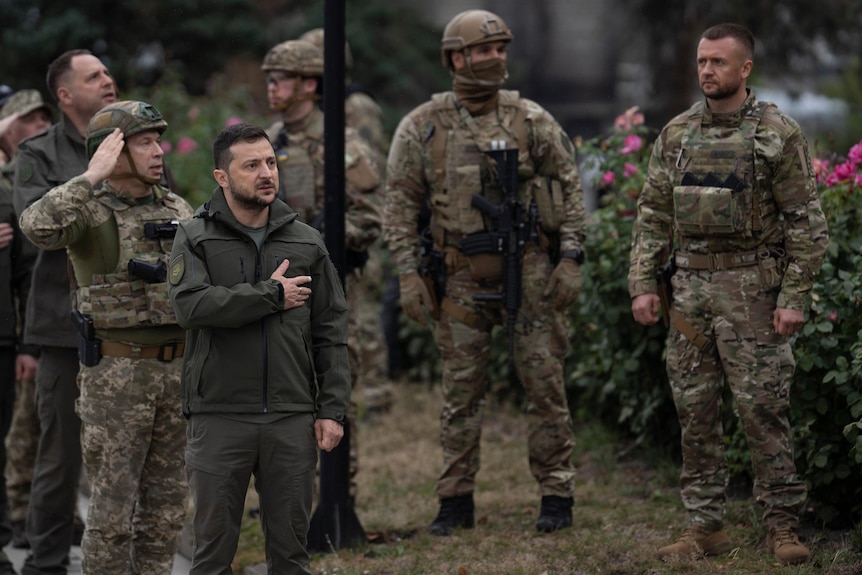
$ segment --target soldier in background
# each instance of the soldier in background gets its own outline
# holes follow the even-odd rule
[[[50,127],[52,113],[36,90],[22,90],[11,96],[0,111],[0,149],[10,161],[0,166],[0,293],[0,435],[0,440],[6,439],[13,421],[21,422],[21,412],[28,414],[31,422],[35,417],[34,380],[37,368],[38,347],[22,344],[21,337],[25,322],[25,308],[37,249],[21,234],[13,204],[12,178],[19,142]],[[23,538],[23,521],[26,515],[29,480],[32,475],[32,459],[28,462],[20,458],[14,462],[23,466],[19,473],[18,465],[7,465],[9,453],[22,454],[16,439],[9,450],[5,440],[0,445],[0,468],[6,468],[6,474],[0,477],[0,573],[14,573],[11,563],[2,549],[11,542],[14,546],[20,546],[15,537]],[[34,432],[30,429],[24,440],[38,439],[38,423]],[[11,497],[13,490],[7,488],[15,483],[14,493],[25,496],[22,505],[21,497]],[[28,447],[33,445],[33,441],[27,441]]]
[[[324,116],[317,103],[322,98],[323,53],[318,47],[308,41],[292,40],[275,45],[265,56],[261,68],[265,73],[270,110],[281,113],[282,120],[268,130],[276,155],[280,185],[279,196],[298,213],[303,221],[322,231],[324,216]],[[345,240],[345,288],[349,312],[348,342],[352,388],[358,389],[362,371],[361,320],[357,313],[360,303],[357,285],[368,257],[368,249],[380,236],[382,220],[378,195],[381,184],[372,150],[356,131],[349,127],[345,128]],[[351,497],[355,496],[355,484],[357,443],[355,402],[351,402],[350,426],[351,437]]]
[[[12,332],[6,334],[15,340],[20,337],[25,319],[25,309],[31,274],[37,251],[20,232],[13,206],[13,181],[16,159],[19,143],[46,130],[52,125],[53,111],[37,90],[20,90],[10,97],[0,112],[0,148],[11,160],[0,168],[0,205],[4,206],[0,219],[0,249],[6,247],[5,237],[11,237],[12,230],[19,235],[18,244],[10,253],[13,257],[9,265],[2,269],[14,272],[19,284],[10,283],[11,277],[3,277],[3,286],[12,286],[18,304],[17,317],[14,308],[8,308],[9,320],[0,323]],[[10,419],[3,419],[4,429],[10,425],[6,438],[5,493],[8,497],[13,536],[12,545],[17,548],[29,547],[25,532],[25,524],[40,430],[35,397],[35,377],[39,351],[38,346],[19,344],[16,362],[15,383],[9,387],[15,391],[14,408]],[[1,385],[4,391],[7,387],[5,380]]]
[[[382,293],[387,277],[386,271],[389,267],[382,238],[370,247],[366,270],[354,283],[352,289],[359,292],[355,300],[360,303],[352,308],[352,313],[358,314],[358,325],[362,332],[359,338],[362,358],[361,365],[363,372],[360,377],[363,384],[360,391],[365,412],[387,412],[392,405],[392,385],[388,381],[387,355],[398,351],[385,340],[381,312]],[[349,44],[345,42],[345,124],[356,131],[369,145],[375,153],[375,162],[378,168],[384,167],[389,144],[383,125],[383,111],[366,87],[352,79],[350,75],[354,65],[353,56]],[[313,43],[323,52],[324,32],[323,28],[315,28],[302,34],[299,39]]]
[[[807,298],[828,244],[826,221],[819,202],[806,140],[797,123],[770,103],[759,102],[746,85],[753,66],[754,38],[750,31],[736,24],[720,24],[703,32],[697,50],[698,78],[705,99],[668,122],[654,144],[646,183],[639,198],[637,220],[633,231],[629,283],[634,319],[645,326],[657,323],[660,303],[655,272],[670,259],[678,270],[672,277],[673,297],[661,312],[669,319],[667,369],[682,431],[681,497],[688,511],[687,527],[677,542],[659,549],[659,557],[724,554],[734,547],[722,528],[728,478],[721,422],[721,401],[725,380],[734,396],[751,454],[755,498],[763,507],[762,521],[768,531],[768,547],[782,565],[806,562],[810,553],[797,537],[798,515],[806,499],[806,486],[796,474],[788,415],[790,387],[795,361],[787,338],[802,327]]]
[[[153,106],[135,100],[108,104],[90,120],[86,145],[90,161],[84,173],[47,192],[20,215],[21,228],[38,247],[45,250],[67,249],[76,288],[72,293],[81,369],[77,380],[81,392],[75,408],[82,421],[81,444],[91,492],[86,531],[82,543],[84,573],[92,575],[129,573],[170,574],[185,511],[187,488],[181,460],[185,443],[185,422],[177,404],[186,331],[178,325],[167,294],[166,267],[177,222],[192,218],[193,210],[185,200],[159,185],[163,171],[163,153],[159,139],[168,125]]]
[[[79,392],[75,379],[79,368],[76,335],[71,319],[70,288],[65,250],[40,251],[37,256],[26,310],[28,319],[23,342],[40,346],[39,366],[36,378],[36,393],[41,432],[32,486],[26,528],[31,554],[27,557],[22,573],[28,575],[63,573],[75,534],[74,519],[81,471],[80,420],[73,407]],[[14,205],[18,214],[53,188],[84,172],[89,164],[84,140],[90,118],[104,106],[116,100],[116,85],[106,66],[87,50],[71,50],[62,54],[49,65],[47,76],[48,92],[56,99],[63,119],[43,133],[23,142],[19,149],[14,182]]]
[[[507,77],[506,54],[513,35],[500,17],[484,10],[469,10],[454,17],[445,29],[441,45],[442,60],[453,76],[453,91],[433,95],[431,100],[408,113],[396,130],[388,160],[385,217],[386,240],[399,271],[402,308],[409,318],[424,324],[431,313],[435,341],[443,361],[441,432],[444,465],[436,487],[441,509],[428,530],[435,535],[449,535],[455,527],[474,527],[474,487],[479,468],[481,423],[487,389],[492,327],[507,318],[499,301],[476,301],[474,295],[502,293],[502,260],[496,253],[465,254],[461,242],[468,234],[494,232],[496,227],[470,201],[475,193],[497,206],[505,197],[492,160],[482,153],[501,140],[518,151],[518,201],[525,206],[536,206],[542,216],[541,229],[529,229],[536,237],[522,249],[522,303],[515,319],[513,367],[528,396],[529,456],[531,470],[541,489],[541,509],[535,528],[544,533],[571,526],[575,474],[571,458],[574,441],[563,377],[563,360],[567,349],[566,318],[580,288],[580,265],[583,260],[584,222],[583,196],[571,141],[547,111],[513,91],[500,90]],[[424,204],[430,207],[430,236],[439,266],[432,274],[435,282],[445,279],[445,294],[437,304],[419,273],[421,236],[416,227]]]

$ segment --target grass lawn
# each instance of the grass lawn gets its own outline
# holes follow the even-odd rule
[[[764,547],[764,536],[758,524],[759,509],[750,496],[733,499],[727,507],[726,529],[737,547],[725,556],[702,560],[690,559],[664,563],[655,558],[657,548],[674,541],[684,526],[685,514],[678,495],[678,468],[673,464],[648,454],[628,453],[623,461],[618,455],[622,449],[609,435],[593,426],[576,426],[577,473],[573,528],[540,535],[534,528],[540,501],[537,485],[528,471],[525,420],[515,408],[488,404],[483,429],[482,465],[475,494],[477,528],[457,531],[450,537],[431,537],[423,528],[434,519],[438,506],[433,487],[442,461],[438,440],[439,390],[403,382],[395,385],[394,403],[390,413],[375,415],[360,423],[357,514],[370,540],[363,546],[312,556],[312,572],[318,575],[420,575],[541,575],[778,574],[862,575],[862,528],[846,531],[829,531],[805,524],[801,536],[812,552],[812,561],[804,566],[780,567]],[[257,520],[247,516],[234,570],[241,574],[243,566],[263,563],[262,540]]]

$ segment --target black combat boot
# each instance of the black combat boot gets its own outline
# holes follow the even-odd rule
[[[541,502],[541,511],[536,523],[536,529],[541,532],[549,533],[572,525],[572,515],[573,497],[543,496]]]
[[[474,516],[474,505],[472,493],[464,495],[444,498],[440,500],[440,510],[437,517],[428,528],[429,533],[440,536],[450,536],[454,528],[473,528],[475,523]]]

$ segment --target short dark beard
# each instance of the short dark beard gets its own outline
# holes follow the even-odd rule
[[[271,205],[272,201],[267,202],[266,200],[260,198],[253,194],[246,195],[234,185],[232,178],[228,175],[227,177],[229,186],[229,191],[232,197],[244,210],[260,212],[267,208]]]

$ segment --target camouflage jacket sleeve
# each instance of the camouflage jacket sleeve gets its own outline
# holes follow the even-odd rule
[[[41,249],[50,250],[61,249],[76,243],[84,237],[88,230],[101,224],[111,215],[108,211],[98,209],[100,204],[93,200],[93,187],[84,176],[79,176],[51,190],[22,212],[20,219],[21,229],[30,240]]]
[[[420,243],[417,228],[417,223],[420,210],[425,198],[427,184],[425,179],[422,131],[424,124],[426,130],[433,126],[432,122],[422,122],[423,108],[430,114],[430,103],[405,116],[396,129],[388,155],[385,202],[384,229],[386,242],[398,271],[402,275],[418,269],[419,263],[418,251]]]
[[[577,167],[574,147],[570,139],[553,117],[539,105],[529,100],[521,99],[526,107],[526,118],[529,129],[529,144],[531,156],[536,162],[537,174],[552,177],[560,181],[563,193],[564,216],[560,228],[561,251],[582,249],[585,237],[585,212],[583,192]]]
[[[347,129],[345,137],[345,175],[346,179],[345,194],[346,207],[345,228],[346,247],[350,250],[359,251],[365,250],[380,237],[382,224],[381,194],[381,181],[372,150],[366,142],[352,129]]]
[[[773,112],[765,114],[760,128],[784,135],[783,145],[774,159],[767,158],[771,171],[773,196],[784,218],[784,247],[787,254],[788,264],[783,278],[777,306],[801,311],[805,308],[806,295],[811,291],[814,277],[819,271],[828,245],[828,234],[826,218],[820,204],[814,172],[810,159],[807,142],[802,131],[795,121],[771,108]]]
[[[655,275],[657,268],[665,263],[669,255],[672,239],[673,207],[672,184],[665,149],[668,132],[666,127],[655,141],[649,162],[647,178],[637,202],[637,217],[632,232],[629,271],[628,277],[629,291],[632,298],[644,294],[657,294]]]

